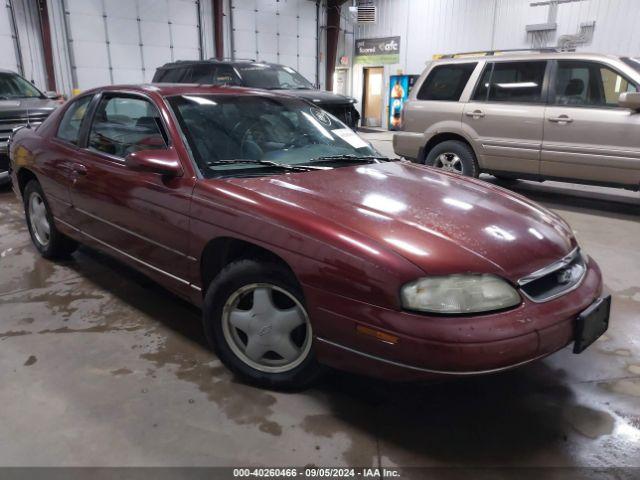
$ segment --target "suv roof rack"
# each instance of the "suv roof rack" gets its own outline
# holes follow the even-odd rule
[[[563,49],[556,47],[544,47],[542,48],[507,49],[490,50],[478,51],[462,52],[450,54],[438,54],[434,55],[434,59],[443,59],[458,58],[468,56],[490,56],[499,55],[503,53],[528,52],[552,52],[556,53],[563,52],[575,51],[575,49]]]
[[[247,58],[239,58],[227,57],[217,58],[213,57],[208,59],[211,61],[230,61],[228,60],[235,61],[244,61],[253,62],[257,61],[255,59]]]

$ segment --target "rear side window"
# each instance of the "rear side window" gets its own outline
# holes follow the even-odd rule
[[[86,113],[89,104],[93,96],[85,96],[72,102],[64,114],[58,128],[56,137],[76,145],[78,144],[81,125]]]
[[[213,77],[213,72],[214,68],[212,65],[204,64],[197,65],[193,65],[190,69],[189,73],[184,80],[184,81],[189,83],[208,84],[212,83]]]
[[[140,98],[124,97],[115,96],[103,98],[95,114],[89,137],[89,148],[114,156],[124,158],[129,154],[140,150],[163,149],[167,147],[166,138],[158,110],[155,106],[148,101]]]
[[[621,75],[608,67],[597,63],[581,61],[558,61],[555,88],[555,104],[562,105],[593,106],[598,107],[602,106],[611,107],[617,106],[620,94],[626,92],[636,92],[638,88]]]
[[[214,77],[213,83],[217,85],[240,85],[241,81],[237,74],[232,66],[228,65],[218,65],[215,72]]]
[[[184,68],[172,68],[164,71],[164,74],[160,76],[157,80],[158,82],[169,83],[178,83],[182,82],[186,75],[187,70]]]
[[[479,101],[525,103],[537,103],[542,101],[542,90],[547,61],[522,61],[520,62],[497,62],[488,64],[485,69],[472,99]]]
[[[422,100],[451,101],[459,101],[461,95],[477,63],[469,63],[467,64],[457,64],[437,66],[431,71],[417,94],[417,99]]]

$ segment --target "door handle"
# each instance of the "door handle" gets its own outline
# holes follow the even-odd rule
[[[550,117],[549,116],[548,121],[556,123],[564,124],[573,122],[573,119],[566,115],[561,115],[557,117]]]
[[[485,113],[480,110],[475,110],[471,112],[465,112],[465,114],[469,117],[477,118],[481,118],[485,117]]]
[[[72,170],[75,174],[83,176],[87,176],[87,168],[84,164],[74,163],[72,166]]]

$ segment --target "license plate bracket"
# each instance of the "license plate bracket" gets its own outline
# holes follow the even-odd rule
[[[578,315],[575,326],[575,337],[573,353],[578,354],[582,352],[599,338],[608,329],[611,304],[611,295],[599,299],[592,303],[588,308]]]

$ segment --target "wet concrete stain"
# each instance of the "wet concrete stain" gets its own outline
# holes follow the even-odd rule
[[[597,410],[581,405],[577,405],[569,408],[566,412],[565,416],[570,425],[579,433],[589,438],[594,439],[604,435],[609,435],[614,431],[615,420],[613,416],[606,412]]]
[[[636,375],[640,375],[640,365],[634,364],[630,364],[629,366],[628,364],[627,370],[631,373]]]
[[[26,361],[25,360],[24,366],[30,366],[36,363],[37,361],[37,357],[34,355],[30,355]]]
[[[118,368],[120,369],[113,370],[109,373],[114,376],[119,376],[128,375],[132,373],[133,373],[133,371],[127,368]]]
[[[640,397],[640,378],[628,378],[626,379],[621,379],[610,382],[603,382],[598,384],[603,388],[611,392],[624,395],[636,397]]]
[[[270,419],[274,412],[272,407],[277,403],[276,396],[270,392],[235,382],[232,376],[225,368],[218,365],[212,366],[215,356],[203,345],[195,345],[189,339],[175,335],[165,337],[155,351],[140,354],[142,358],[153,363],[157,369],[168,367],[172,369],[177,378],[193,384],[205,395],[209,401],[214,402],[229,419],[240,425],[254,425],[262,432],[272,436],[281,436],[283,427]],[[201,342],[205,342],[201,332],[196,336]],[[198,321],[195,328],[201,328]],[[237,400],[242,397],[242,401]]]
[[[0,340],[2,340],[8,338],[22,336],[31,334],[33,332],[22,330],[18,331],[9,331],[1,333],[0,334]]]

